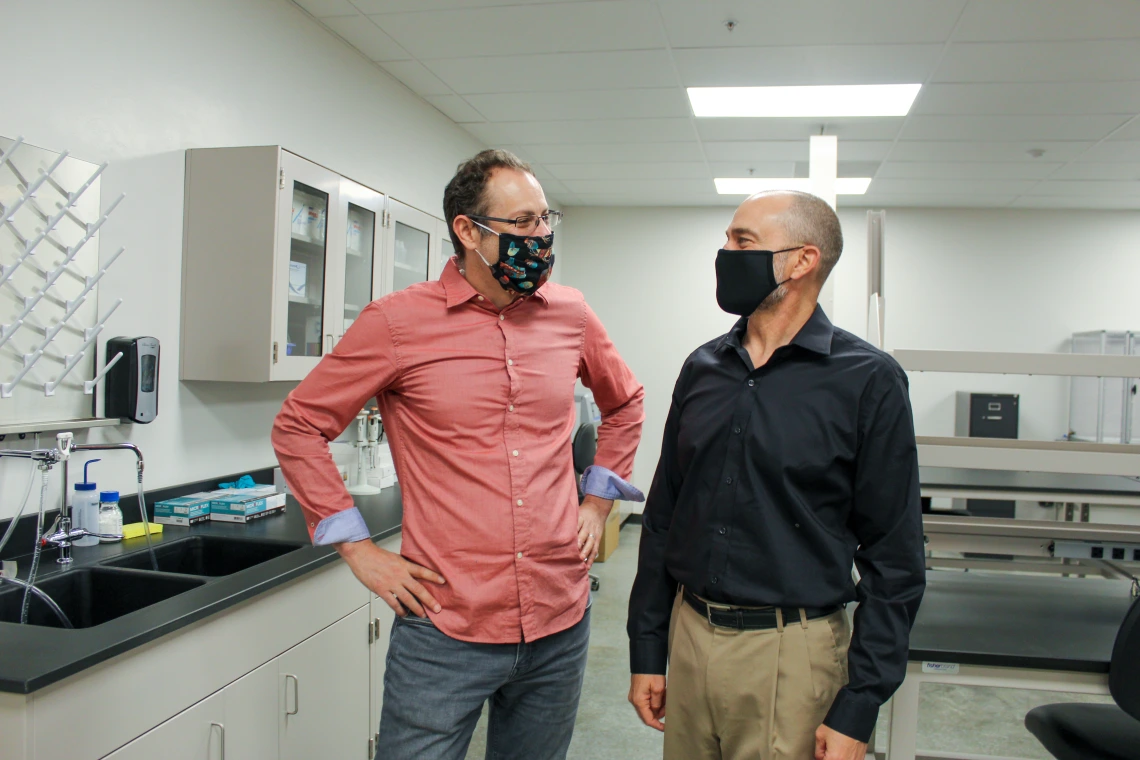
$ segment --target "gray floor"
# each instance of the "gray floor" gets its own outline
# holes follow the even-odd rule
[[[626,605],[636,569],[639,526],[629,525],[621,531],[619,546],[608,562],[595,565],[595,572],[601,579],[601,589],[594,596],[590,654],[575,734],[569,753],[570,760],[660,760],[662,748],[662,735],[642,725],[626,700],[629,685],[627,643],[625,632]],[[954,757],[955,753],[1036,760],[1049,760],[1049,756],[1023,727],[1025,712],[1040,704],[1071,701],[1110,701],[1082,695],[971,687],[931,686],[921,690],[918,747],[922,750],[938,753],[940,757]],[[480,760],[485,756],[485,715],[480,721],[467,756],[468,760]],[[886,710],[881,712],[878,751],[885,751]]]

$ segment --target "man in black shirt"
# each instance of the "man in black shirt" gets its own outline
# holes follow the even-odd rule
[[[862,760],[880,708],[905,677],[909,633],[924,591],[924,556],[916,447],[906,374],[890,356],[831,324],[817,302],[820,290],[843,250],[839,219],[824,201],[807,193],[775,192],[753,196],[738,208],[716,262],[718,304],[741,318],[731,332],[698,348],[684,363],[672,397],[659,462],[644,513],[639,566],[630,601],[631,701],[644,723],[665,732],[665,760],[777,759]],[[852,632],[844,606],[858,600]],[[666,663],[669,667],[668,719],[666,715]]]

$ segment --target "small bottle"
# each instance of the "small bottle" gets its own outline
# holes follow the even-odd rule
[[[99,533],[121,535],[123,526],[123,516],[119,506],[119,493],[115,491],[100,492],[100,499],[98,516],[99,520]],[[121,540],[117,539],[99,538],[101,542],[109,543]]]
[[[84,466],[84,479],[82,483],[76,483],[72,503],[72,527],[85,529],[91,533],[99,533],[99,509],[100,497],[96,490],[96,483],[90,481],[88,467],[100,459],[93,459],[86,462]],[[99,539],[94,536],[86,536],[74,541],[72,545],[85,547],[99,545]]]

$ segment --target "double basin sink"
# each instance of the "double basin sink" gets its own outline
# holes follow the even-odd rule
[[[212,579],[240,572],[302,548],[304,544],[215,536],[192,536],[155,545],[154,553],[159,569],[154,569],[150,552],[144,549],[103,561],[92,567],[67,570],[44,578],[35,585],[55,601],[74,628],[89,628],[142,609],[204,585]],[[2,585],[0,589],[0,622],[19,623],[24,591],[10,585]],[[29,603],[28,624],[61,628],[65,626],[42,599],[33,594]]]

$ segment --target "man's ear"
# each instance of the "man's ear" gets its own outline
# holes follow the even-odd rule
[[[452,222],[452,228],[465,250],[473,250],[478,248],[482,238],[481,229],[471,220],[465,216],[456,216]]]
[[[818,247],[811,245],[806,245],[800,250],[800,254],[791,272],[784,275],[799,279],[816,275],[820,269],[822,254]]]

